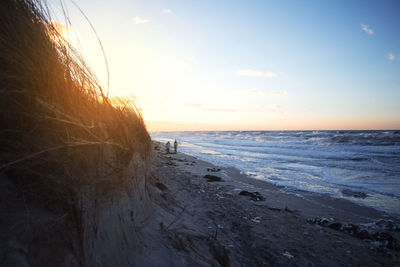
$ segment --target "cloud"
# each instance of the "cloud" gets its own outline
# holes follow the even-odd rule
[[[371,28],[370,29],[368,25],[362,24],[361,25],[362,30],[363,30],[369,35],[373,35],[374,33],[374,32]]]
[[[163,8],[162,13],[166,14],[170,14],[173,12],[169,9],[164,9]]]
[[[285,89],[285,91],[280,91],[272,90],[266,91],[255,88],[245,91],[250,94],[260,95],[277,96],[284,96],[288,95],[288,93]]]
[[[279,110],[283,107],[282,106],[275,104],[270,107],[275,110]]]
[[[166,98],[161,98],[154,100],[154,103],[161,104],[167,103],[168,101],[168,99]]]
[[[222,108],[215,108],[205,107],[200,103],[185,103],[185,106],[196,108],[206,111],[219,112],[235,112],[238,110],[234,109],[232,109],[226,108],[228,109]]]
[[[205,111],[221,112],[235,112],[238,110],[234,109],[228,109],[212,108],[204,108]]]
[[[272,77],[276,77],[282,74],[283,73],[266,72],[254,70],[249,69],[247,70],[238,70],[237,69],[236,74],[240,76],[258,77],[267,77],[271,78]]]
[[[137,24],[145,24],[150,22],[152,20],[146,19],[141,18],[137,16],[133,18],[134,23]]]
[[[199,103],[185,103],[185,106],[199,108],[201,108],[203,105]]]
[[[390,61],[394,61],[396,58],[394,54],[390,53],[388,53],[388,57]]]

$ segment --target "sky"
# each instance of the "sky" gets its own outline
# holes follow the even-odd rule
[[[74,0],[89,19],[103,45],[109,68],[109,95],[122,97],[133,96],[140,107],[148,129],[154,131],[211,130],[327,130],[350,129],[400,129],[400,1],[339,1],[239,1],[170,1],[102,0],[96,1]],[[106,65],[96,34],[80,12],[70,1],[65,1],[64,6],[71,24],[68,36],[89,63],[103,85],[107,87]],[[59,13],[60,2],[53,1],[57,22],[67,23]]]

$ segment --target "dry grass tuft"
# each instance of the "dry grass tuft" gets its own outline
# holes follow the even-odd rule
[[[138,182],[145,177],[132,177],[132,169],[137,167],[137,160],[149,166],[151,147],[151,142],[140,113],[132,101],[122,100],[117,104],[106,96],[96,78],[76,51],[65,41],[52,20],[46,7],[40,0],[2,0],[0,7],[0,138],[0,172],[4,172],[37,199],[43,202],[69,205],[91,194],[106,197],[134,182]]]

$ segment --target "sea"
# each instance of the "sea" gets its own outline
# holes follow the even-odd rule
[[[362,205],[372,207],[399,216],[400,212],[400,131],[209,131],[205,132],[157,132],[151,133],[152,139],[165,143],[168,141],[172,142],[176,139],[179,144],[178,150],[219,166],[230,167],[235,167],[250,177],[298,191],[307,191],[330,195],[337,198],[344,198]]]

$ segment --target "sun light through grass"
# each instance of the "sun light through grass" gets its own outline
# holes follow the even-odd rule
[[[138,183],[144,177],[135,177],[132,173],[137,167],[132,159],[139,157],[148,165],[150,161],[151,142],[139,110],[131,100],[125,99],[122,106],[107,97],[97,79],[78,52],[73,48],[65,37],[68,30],[66,26],[53,20],[47,7],[42,1],[28,0],[3,0],[0,10],[0,16],[5,22],[0,30],[0,123],[2,127],[0,134],[0,144],[2,151],[0,158],[0,171],[7,173],[14,181],[27,187],[32,196],[54,203],[74,204],[86,194],[98,194],[104,197],[115,194],[114,189],[124,187],[129,183]]]

